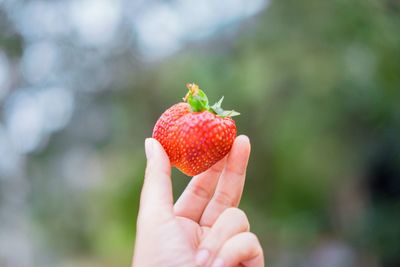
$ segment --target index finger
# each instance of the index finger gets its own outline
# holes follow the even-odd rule
[[[219,180],[215,193],[205,210],[200,220],[200,225],[205,226],[211,226],[222,212],[229,207],[237,207],[240,201],[245,181],[246,171],[250,153],[250,142],[248,137],[244,135],[240,135],[235,140],[231,150],[228,156],[226,165]]]

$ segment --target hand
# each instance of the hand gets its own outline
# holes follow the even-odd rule
[[[171,168],[169,160],[162,146],[154,139],[150,138],[146,139],[145,146],[147,161],[146,174],[141,196],[137,227],[135,250],[133,261],[133,267],[185,267],[203,266],[208,267],[235,267],[239,266],[254,267],[264,267],[263,251],[256,236],[249,232],[249,223],[245,213],[237,208],[240,201],[245,179],[245,174],[250,151],[249,139],[245,136],[238,136],[228,156],[200,175],[193,178],[174,206],[173,201],[171,178],[170,179]]]

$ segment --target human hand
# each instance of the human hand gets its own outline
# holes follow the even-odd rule
[[[249,223],[245,213],[237,208],[240,201],[245,179],[245,174],[250,151],[249,139],[245,136],[238,136],[235,141],[230,153],[222,160],[205,172],[194,177],[175,204],[173,204],[172,186],[170,177],[171,169],[169,159],[161,145],[154,139],[148,138],[145,143],[147,163],[145,179],[141,195],[140,206],[137,224],[137,231],[135,249],[132,267],[173,267],[177,266],[228,267],[244,266],[249,267],[264,267],[263,251],[256,236],[249,231]]]

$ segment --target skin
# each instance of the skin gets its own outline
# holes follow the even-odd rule
[[[249,232],[249,223],[245,213],[237,207],[240,201],[245,180],[245,174],[250,152],[250,143],[248,137],[243,135],[237,137],[229,154],[223,159],[208,170],[193,178],[174,205],[173,200],[171,178],[171,167],[168,157],[159,142],[151,138],[146,139],[145,144],[147,163],[145,178],[142,190],[137,225],[137,231],[135,249],[132,266],[139,267],[186,267],[200,266],[205,267],[264,267],[263,251],[255,234]]]

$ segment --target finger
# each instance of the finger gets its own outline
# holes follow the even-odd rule
[[[228,267],[241,265],[247,267],[264,267],[264,260],[263,251],[261,246],[256,235],[250,232],[244,232],[236,235],[230,239],[225,242],[219,253],[217,257],[211,266],[214,267],[219,267],[224,266]]]
[[[215,257],[220,249],[227,240],[239,233],[249,231],[249,223],[246,214],[241,210],[237,208],[227,208],[218,218],[213,226],[212,226],[204,240],[200,243],[198,252],[196,258],[196,264],[199,266],[209,266],[213,262]]]
[[[200,224],[204,226],[211,226],[222,212],[229,207],[235,207],[239,204],[244,186],[246,170],[251,148],[250,147],[249,137],[242,135],[236,138],[232,147],[231,151],[228,156],[226,166],[222,173],[213,197],[207,206],[200,220]]]
[[[141,211],[152,212],[157,212],[164,211],[172,214],[173,197],[172,194],[172,186],[170,176],[171,168],[168,156],[159,142],[152,138],[147,138],[145,141],[145,147],[147,162],[144,183],[141,194],[140,207]]]
[[[174,211],[175,215],[185,217],[197,222],[199,221],[203,212],[213,195],[220,175],[225,165],[226,161],[226,156],[208,170],[192,178],[192,179],[182,194],[177,201],[174,206]]]

